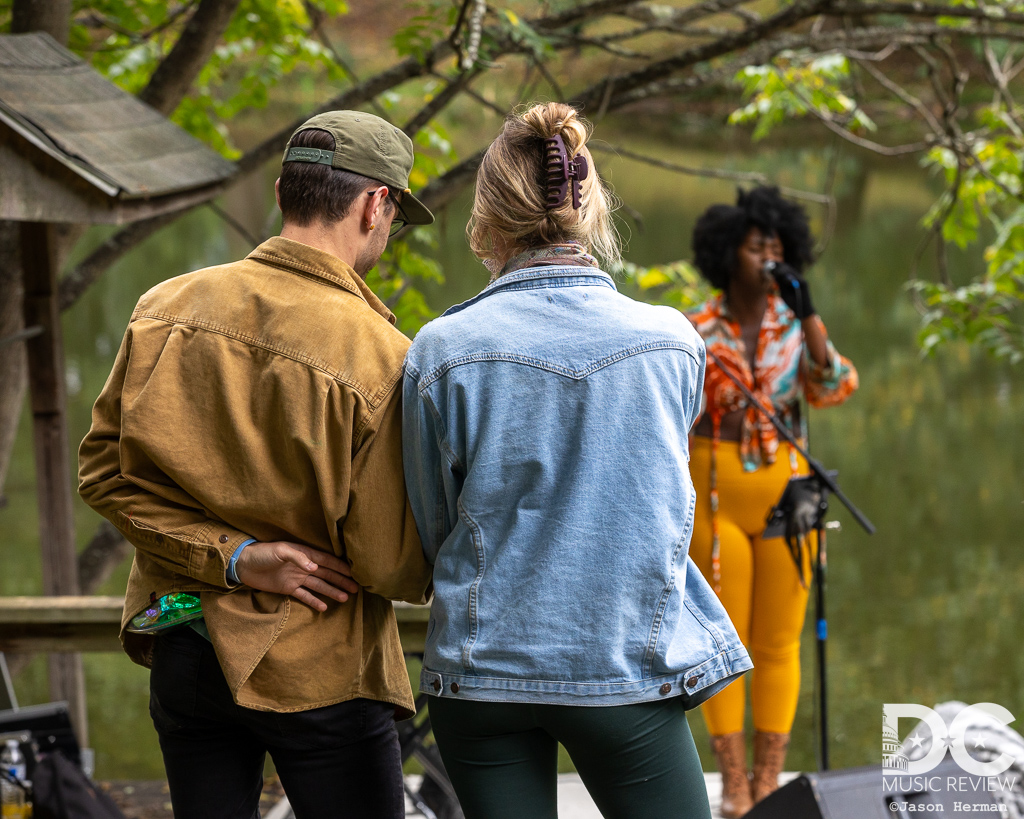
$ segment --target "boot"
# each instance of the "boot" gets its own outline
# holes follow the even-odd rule
[[[788,733],[773,733],[756,731],[754,735],[754,762],[752,784],[753,799],[756,804],[778,789],[778,777],[783,768],[790,737]]]
[[[727,819],[737,819],[747,813],[753,806],[746,762],[746,750],[744,732],[735,732],[728,734],[710,737],[711,746],[716,758],[716,762],[722,778],[722,795],[720,814]]]

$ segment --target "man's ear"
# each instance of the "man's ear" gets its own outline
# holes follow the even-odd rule
[[[361,216],[361,228],[369,230],[371,226],[379,224],[384,213],[384,201],[388,194],[389,189],[385,186],[381,186],[372,195],[367,197],[367,202],[362,211]]]
[[[281,207],[280,190],[279,192],[280,181],[279,177],[275,182],[275,198],[279,211]]]

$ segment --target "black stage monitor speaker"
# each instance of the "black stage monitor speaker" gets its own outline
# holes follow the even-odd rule
[[[61,750],[66,757],[77,765],[81,765],[79,745],[72,728],[67,703],[57,702],[48,704],[29,706],[14,710],[0,711],[0,734],[26,732],[30,734],[40,753],[48,753],[55,750]]]
[[[926,775],[916,776],[883,774],[881,765],[800,775],[764,800],[746,815],[745,819],[915,819],[925,816],[946,815],[965,810],[964,806],[994,806],[998,804],[993,794],[984,789],[987,778],[967,775],[953,760],[946,760]]]

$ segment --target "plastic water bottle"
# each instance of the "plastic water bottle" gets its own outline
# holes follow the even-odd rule
[[[11,782],[5,777],[0,780],[0,818],[5,819],[27,819],[31,815],[24,784],[27,778],[27,767],[25,758],[22,754],[17,740],[10,739],[0,754],[0,767],[6,773],[16,778],[21,785],[17,785]]]

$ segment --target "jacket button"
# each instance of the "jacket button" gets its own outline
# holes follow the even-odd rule
[[[662,695],[666,695],[671,692],[672,686],[668,683],[664,683],[660,688],[660,692]]]
[[[436,679],[432,682],[432,687],[435,691],[436,692],[440,691],[441,687],[441,683],[440,680]]]
[[[227,535],[221,535],[219,538],[219,542],[223,544],[228,542],[229,538]]]
[[[452,692],[457,694],[459,692],[460,688],[460,687],[458,683],[452,683],[450,687]]]
[[[699,676],[692,676],[686,681],[686,685],[691,688],[693,688],[698,684],[699,680]]]

